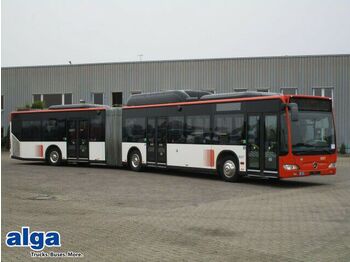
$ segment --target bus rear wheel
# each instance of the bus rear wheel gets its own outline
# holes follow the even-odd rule
[[[233,156],[227,155],[229,156],[224,156],[220,161],[218,167],[218,172],[223,180],[229,182],[238,182],[241,178],[240,173],[239,175],[238,165],[236,160]]]
[[[131,170],[134,171],[138,172],[141,171],[142,167],[142,160],[140,152],[137,150],[132,150],[129,154],[129,156],[128,163]]]
[[[52,148],[48,150],[47,155],[47,161],[50,165],[55,166],[61,165],[62,159],[61,153],[59,149],[55,147],[52,147]]]

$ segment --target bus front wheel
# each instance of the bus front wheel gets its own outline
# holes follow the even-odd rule
[[[47,161],[50,165],[55,166],[57,166],[61,164],[62,158],[61,153],[59,149],[55,147],[53,147],[49,149],[47,153]]]
[[[129,156],[128,163],[131,170],[134,171],[138,172],[141,171],[142,167],[142,160],[140,152],[137,150],[132,150],[129,154]]]
[[[218,171],[221,177],[224,181],[231,182],[238,182],[241,178],[238,167],[237,161],[233,156],[229,155],[222,157],[218,166]]]

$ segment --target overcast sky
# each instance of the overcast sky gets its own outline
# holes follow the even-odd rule
[[[350,53],[350,0],[250,0],[142,0],[119,0],[2,0],[1,50],[2,54],[1,62],[2,66],[42,65],[47,64],[87,63],[130,61],[138,61],[138,54],[143,54],[143,60],[158,60],[258,56],[329,54]]]

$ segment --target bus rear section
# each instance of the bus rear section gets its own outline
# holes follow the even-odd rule
[[[121,134],[121,109],[116,109],[98,105],[70,105],[68,106],[55,106],[46,110],[17,111],[11,113],[10,133],[11,147],[10,153],[12,158],[24,160],[38,160],[46,161],[52,165],[57,165],[67,161],[76,162],[99,163],[104,163],[113,166],[121,166],[120,148]]]

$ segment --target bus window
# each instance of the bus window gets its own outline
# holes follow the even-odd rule
[[[202,144],[209,143],[211,140],[210,125],[210,117],[207,115],[199,115],[195,116],[188,116],[186,119],[186,141],[187,143],[198,144]]]
[[[45,141],[63,141],[63,137],[65,137],[66,130],[65,129],[65,121],[63,120],[50,119],[48,120],[43,120],[42,123],[42,140]]]
[[[146,127],[145,122],[145,118],[127,118],[125,122],[124,142],[144,142],[145,140],[145,131]]]
[[[105,131],[103,119],[101,115],[99,116],[98,116],[91,118],[90,123],[90,141],[104,141],[105,139]]]
[[[185,142],[184,129],[184,117],[169,117],[168,120],[168,143],[183,143]]]
[[[22,140],[25,141],[40,141],[41,139],[41,121],[39,120],[24,120],[22,123]]]
[[[244,116],[241,114],[233,114],[235,115],[227,114],[222,115],[216,115],[214,118],[214,126],[213,143],[220,144],[242,144],[244,137]]]
[[[11,126],[11,130],[13,134],[17,139],[21,140],[22,138],[21,134],[22,126],[22,121],[18,118],[14,118],[12,121]]]

